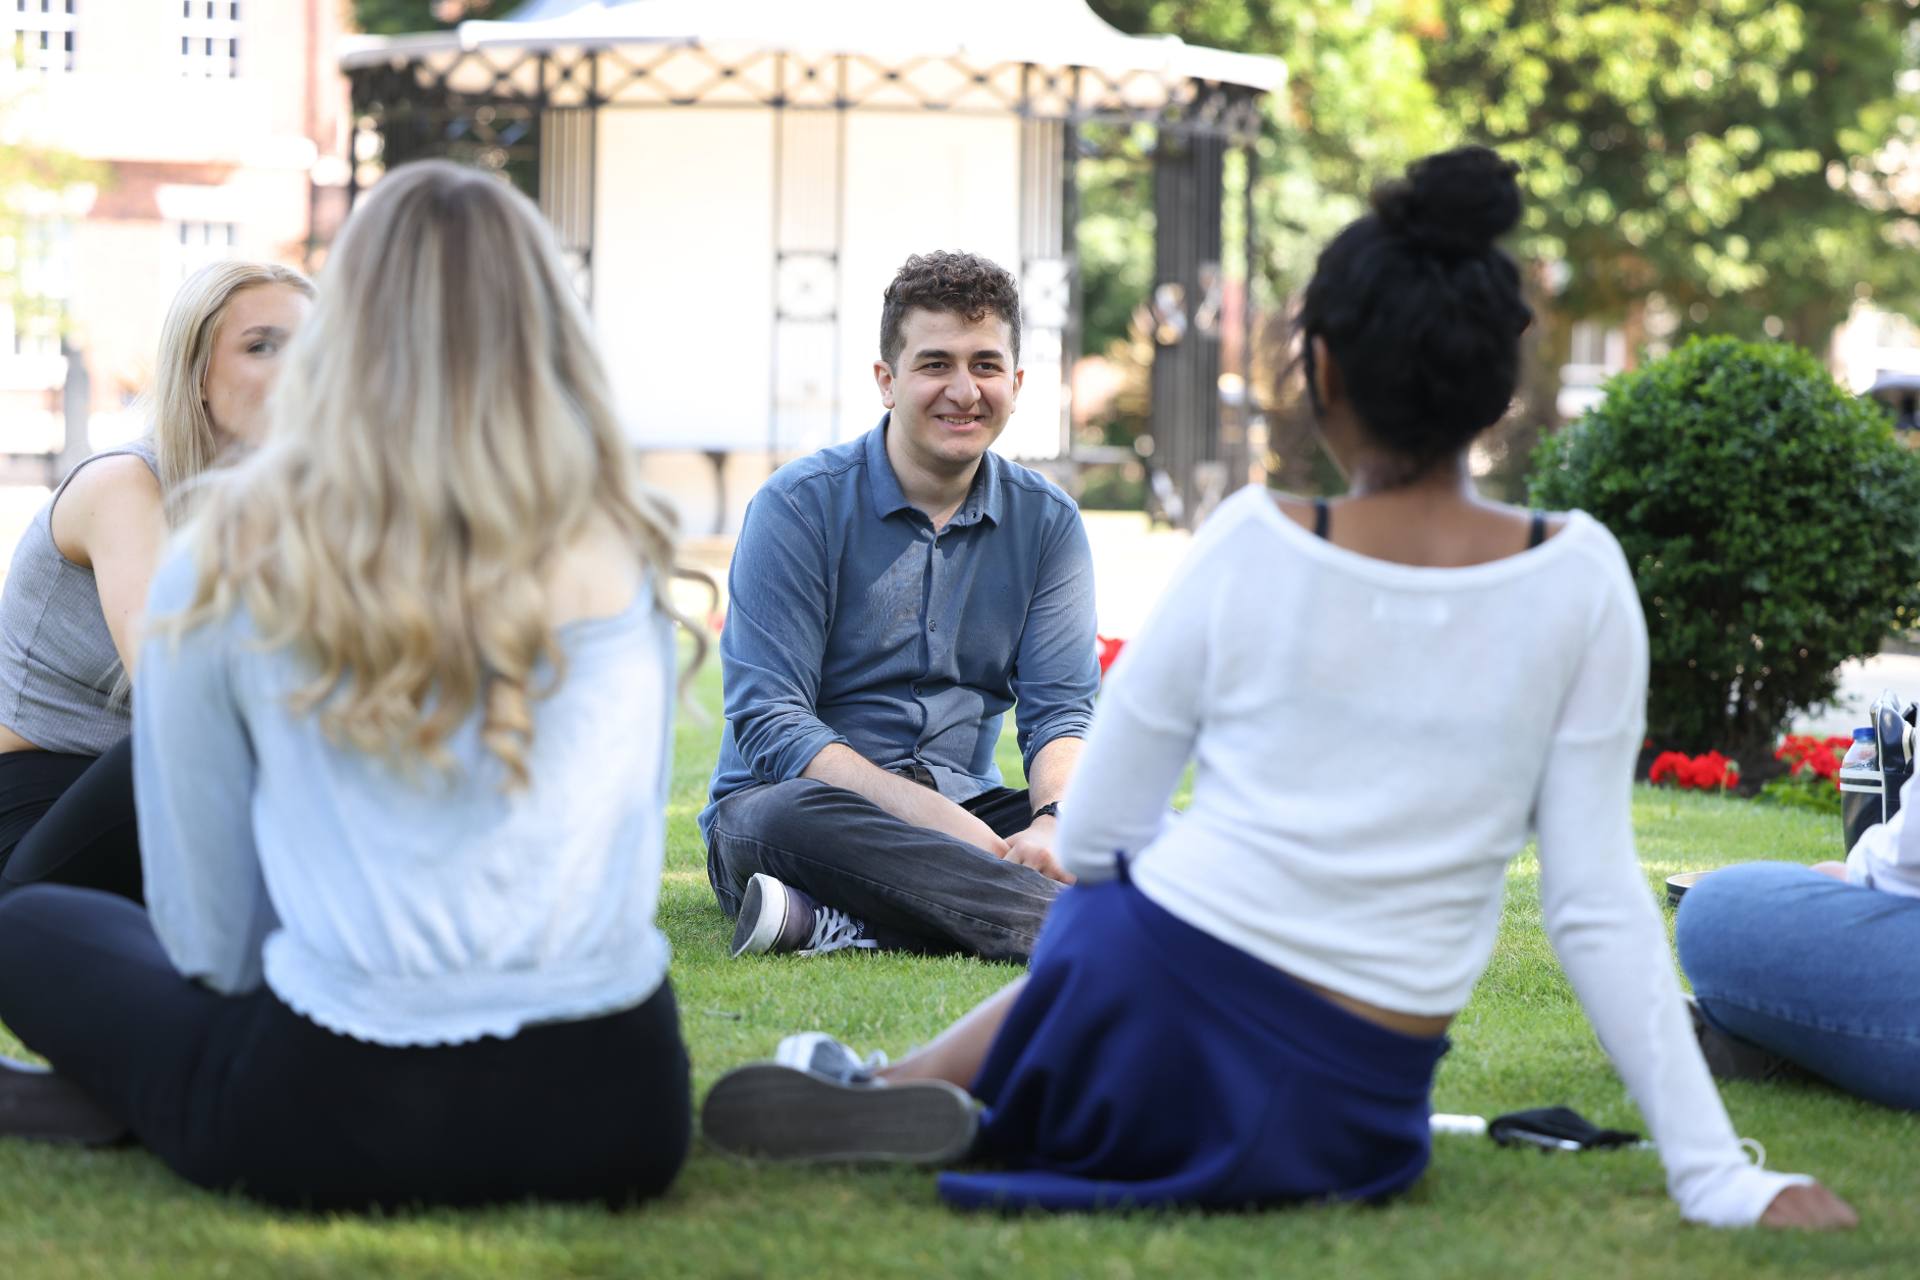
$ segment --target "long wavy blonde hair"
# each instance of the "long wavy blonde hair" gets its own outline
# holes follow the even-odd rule
[[[284,285],[314,298],[314,284],[303,273],[277,264],[242,261],[218,261],[199,269],[181,284],[163,321],[152,390],[152,439],[162,491],[173,503],[189,483],[213,468],[227,444],[214,425],[207,409],[205,387],[216,339],[231,299],[242,290],[263,285]]]
[[[171,624],[185,630],[244,602],[266,647],[296,645],[313,659],[316,674],[292,696],[295,714],[317,713],[332,740],[389,759],[451,767],[445,740],[479,706],[483,744],[506,766],[508,788],[527,783],[533,704],[564,677],[548,593],[559,558],[591,529],[613,527],[634,547],[659,607],[685,625],[668,598],[676,520],[665,499],[639,484],[598,351],[547,226],[533,204],[494,176],[437,160],[398,166],[358,205],[332,251],[317,304],[291,347],[271,400],[268,438],[248,460],[216,479],[192,527],[200,570],[194,601]],[[534,687],[543,662],[554,678]]]

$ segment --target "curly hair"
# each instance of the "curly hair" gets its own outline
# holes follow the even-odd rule
[[[1013,360],[1018,363],[1021,338],[1021,309],[1017,283],[1010,272],[989,260],[970,253],[939,251],[909,256],[885,291],[879,349],[889,367],[898,360],[904,342],[902,329],[907,312],[917,309],[958,314],[973,324],[992,312],[1009,325]]]

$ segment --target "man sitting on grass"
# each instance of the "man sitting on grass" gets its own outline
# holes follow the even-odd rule
[[[726,725],[702,825],[711,883],[722,909],[737,920],[731,951],[820,953],[852,946],[963,953],[1025,962],[1065,875],[1053,856],[1055,814],[1089,722],[1098,681],[1091,554],[1074,502],[1045,478],[987,451],[1011,418],[1019,388],[1020,299],[1010,274],[971,254],[911,256],[886,291],[876,381],[887,413],[869,434],[783,466],[750,503],[731,566],[729,614],[721,641]],[[1006,789],[993,756],[1006,710],[1014,706],[1029,790]]]

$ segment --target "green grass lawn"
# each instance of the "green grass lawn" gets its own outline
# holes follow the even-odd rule
[[[139,1149],[79,1152],[0,1140],[0,1277],[93,1276],[780,1276],[980,1275],[1022,1280],[1061,1276],[1605,1276],[1609,1277],[1912,1276],[1920,1269],[1920,1117],[1874,1108],[1813,1085],[1728,1085],[1723,1092],[1739,1131],[1764,1141],[1774,1167],[1818,1173],[1861,1211],[1863,1229],[1838,1237],[1716,1232],[1681,1225],[1651,1151],[1558,1155],[1498,1149],[1485,1139],[1439,1138],[1431,1170],[1411,1193],[1387,1208],[1319,1207],[1250,1215],[1031,1218],[961,1217],[937,1204],[931,1173],[911,1170],[802,1170],[740,1165],[699,1146],[665,1201],[627,1213],[540,1206],[379,1219],[285,1216],[191,1188]],[[816,1027],[897,1056],[1015,975],[1013,969],[966,960],[858,954],[729,962],[722,947],[729,931],[710,897],[695,823],[719,725],[682,719],[661,913],[699,1093],[727,1068],[767,1053],[785,1031]],[[1533,860],[1514,862],[1500,941],[1491,966],[1457,1025],[1434,1092],[1438,1110],[1485,1113],[1566,1102],[1600,1123],[1638,1129],[1639,1121],[1585,1022],[1539,928]],[[1747,802],[1640,790],[1634,819],[1650,884],[1677,870],[1763,857],[1813,861],[1837,852],[1837,821]],[[701,705],[717,705],[718,675],[710,664],[698,684]],[[1002,762],[1019,772],[1009,737]]]

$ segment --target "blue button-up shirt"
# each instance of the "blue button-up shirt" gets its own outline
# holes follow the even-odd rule
[[[1016,706],[1018,741],[1026,767],[1055,738],[1085,736],[1098,684],[1093,576],[1089,546],[1075,503],[1046,478],[988,452],[963,505],[941,530],[906,500],[885,451],[885,417],[873,432],[783,466],[756,494],[747,511],[729,574],[730,606],[721,644],[726,724],[701,829],[708,832],[716,803],[741,787],[795,779],[825,746],[840,742],[883,769],[923,765],[943,795],[961,802],[1003,783],[994,755],[1005,711]]]

